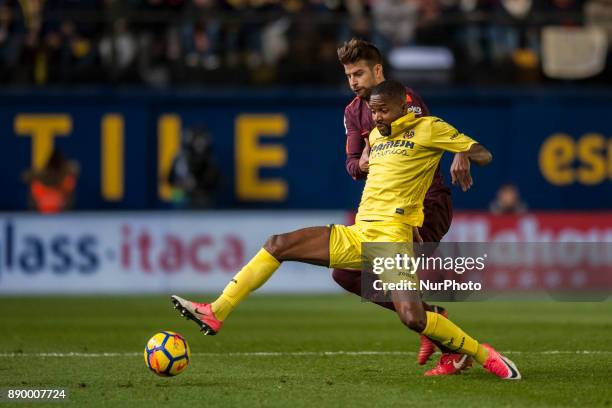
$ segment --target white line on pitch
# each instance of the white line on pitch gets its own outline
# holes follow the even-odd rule
[[[392,356],[405,355],[409,356],[416,355],[416,352],[402,351],[300,351],[294,352],[223,352],[211,353],[201,352],[191,353],[195,356],[223,357],[230,356],[259,357],[319,356]],[[136,352],[114,353],[63,352],[50,352],[46,353],[0,353],[0,358],[33,357],[53,358],[76,357],[90,358],[111,357],[125,357],[142,356],[143,353]],[[503,351],[504,354],[538,354],[547,355],[551,354],[574,355],[605,355],[612,354],[612,351],[602,350],[547,350],[545,351]]]

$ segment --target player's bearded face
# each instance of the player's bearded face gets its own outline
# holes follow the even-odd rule
[[[372,95],[369,101],[369,105],[372,112],[374,122],[381,135],[387,137],[391,135],[392,131],[391,124],[396,120],[405,115],[405,105],[400,101],[395,101],[390,98],[386,98],[380,95]]]
[[[355,63],[344,65],[344,70],[351,89],[357,96],[363,99],[368,99],[370,89],[376,85],[376,79],[374,69],[365,60],[361,60]]]

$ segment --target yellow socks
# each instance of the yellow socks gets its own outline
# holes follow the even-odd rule
[[[486,362],[487,359],[489,354],[487,349],[485,348],[480,344],[479,343],[478,348],[476,354],[473,356],[476,361],[482,365]]]
[[[236,306],[250,294],[268,280],[271,275],[279,268],[280,262],[273,257],[266,249],[262,248],[234,277],[226,287],[220,297],[210,305],[217,319],[224,321]]]
[[[422,333],[424,335],[438,341],[448,348],[456,352],[473,356],[475,360],[483,365],[488,356],[488,351],[483,347],[474,339],[468,335],[460,328],[442,315],[432,312],[426,312],[427,318],[427,323],[425,328]]]

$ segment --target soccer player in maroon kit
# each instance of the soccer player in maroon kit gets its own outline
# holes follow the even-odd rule
[[[378,49],[372,44],[362,40],[352,39],[338,49],[339,61],[343,66],[350,86],[356,96],[345,109],[344,118],[347,139],[346,146],[346,169],[354,180],[367,178],[369,152],[368,135],[375,126],[370,109],[366,101],[369,95],[369,90],[385,80],[382,63],[382,57]],[[424,223],[420,229],[415,228],[413,232],[415,239],[421,242],[439,242],[449,229],[452,218],[451,190],[445,184],[439,166],[424,200]],[[437,343],[443,354],[437,366],[425,375],[443,375],[456,373],[470,366],[472,360],[465,355],[457,354]],[[470,162],[465,153],[456,153],[451,169],[452,182],[459,184],[464,191],[471,187],[472,181],[469,169]],[[346,290],[362,297],[361,284],[361,271],[334,269],[332,275],[335,281]],[[423,100],[412,90],[406,87],[408,110],[414,112],[417,117],[429,115],[429,111]],[[417,360],[419,364],[424,365],[435,351],[434,342],[422,334],[420,341],[420,347]],[[426,310],[436,312],[446,316],[446,312],[442,307],[424,304]],[[395,312],[393,302],[373,302]]]

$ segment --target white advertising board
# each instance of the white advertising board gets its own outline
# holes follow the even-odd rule
[[[84,293],[136,293],[215,292],[221,291],[231,277],[256,253],[271,234],[286,232],[304,227],[346,222],[346,213],[341,211],[289,212],[236,211],[232,212],[194,212],[78,213],[53,216],[42,216],[31,214],[0,214],[0,294]],[[332,280],[329,269],[290,262],[283,265],[259,291],[264,292],[328,292],[341,290]]]

